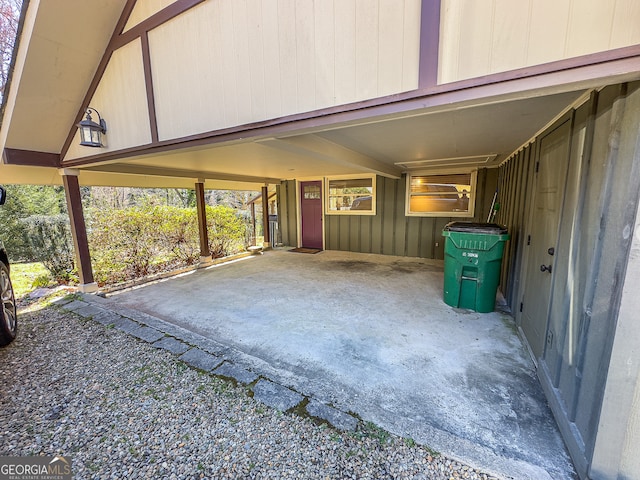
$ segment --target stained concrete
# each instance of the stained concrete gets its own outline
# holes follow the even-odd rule
[[[447,455],[503,477],[542,479],[573,478],[573,469],[527,353],[520,340],[511,317],[502,313],[480,314],[447,306],[442,300],[443,262],[419,259],[328,251],[313,255],[277,250],[229,264],[219,265],[113,295],[105,303],[139,312],[161,331],[190,332],[193,338],[211,342],[208,351],[223,351],[227,361],[343,412],[352,412],[398,435],[409,437]]]

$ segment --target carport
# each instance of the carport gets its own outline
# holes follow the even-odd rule
[[[442,300],[443,263],[435,260],[333,251],[312,255],[276,250],[109,295],[105,304],[116,309],[128,308],[180,327],[218,344],[226,358],[250,371],[345,412],[353,413],[398,435],[415,439],[442,453],[501,476],[519,478],[572,478],[573,468],[535,373],[534,365],[517,334],[513,319],[506,311],[484,314],[448,307]]]

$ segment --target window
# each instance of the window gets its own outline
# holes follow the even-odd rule
[[[474,212],[476,171],[468,173],[442,174],[413,174],[407,176],[407,201],[406,214],[420,216],[467,217],[472,217]]]
[[[304,188],[304,199],[319,199],[321,198],[320,191],[320,187],[316,185],[305,185]]]
[[[366,175],[360,177],[338,178],[329,178],[327,182],[327,201],[326,214],[346,214],[369,215],[375,214],[375,175]]]

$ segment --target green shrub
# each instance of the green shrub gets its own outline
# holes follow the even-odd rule
[[[67,283],[74,278],[74,257],[68,215],[60,214],[58,215],[34,215],[23,220],[26,230],[31,250],[36,260],[42,262],[49,271],[55,280],[61,283]]]
[[[51,282],[51,277],[48,273],[46,274],[42,274],[37,276],[33,281],[31,285],[32,288],[48,287]]]
[[[89,240],[96,281],[101,284],[111,284],[143,276],[176,267],[193,264],[198,261],[200,252],[196,209],[148,205],[148,206],[89,212]],[[232,208],[222,206],[207,207],[207,219],[211,252],[217,258],[243,250],[247,224]]]
[[[207,206],[206,209],[208,233],[209,237],[209,246],[212,257],[217,258],[239,252],[245,248],[245,241],[248,225],[241,216],[236,213],[234,209],[224,206]]]

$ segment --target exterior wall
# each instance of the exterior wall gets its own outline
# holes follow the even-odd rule
[[[637,128],[640,123],[640,86],[636,86],[635,91],[630,88],[621,118],[619,143],[614,137],[615,146],[620,149],[617,154],[619,165],[613,172],[612,186],[616,191],[619,187],[630,196],[610,208],[622,208],[613,219],[611,243],[617,243],[621,251],[629,251],[629,259],[625,270],[624,266],[615,269],[611,282],[622,290],[613,297],[614,302],[620,294],[620,305],[611,357],[607,371],[606,384],[599,421],[591,472],[592,478],[612,478],[631,479],[640,477],[640,392],[640,350],[638,346],[638,313],[640,309],[640,297],[637,293],[637,287],[640,282],[640,211],[637,200],[640,189],[640,133]]]
[[[394,179],[378,176],[376,186],[376,215],[324,215],[325,245],[326,250],[338,250],[368,253],[438,259],[444,259],[444,245],[441,233],[446,224],[454,220],[465,220],[486,221],[497,182],[497,169],[482,169],[478,172],[475,219],[467,219],[440,217],[409,217],[405,215],[405,200],[406,178]],[[295,191],[295,182],[289,181],[282,183],[280,187],[282,195],[281,201],[288,206],[286,215],[282,216],[283,242],[288,245],[296,245],[294,236],[297,214]]]
[[[295,180],[282,181],[277,187],[277,206],[279,227],[282,243],[289,246],[297,246],[297,207],[296,184]]]
[[[567,180],[556,247],[544,354],[538,359],[538,374],[579,473],[585,477],[598,453],[610,464],[606,475],[597,474],[592,478],[618,478],[622,463],[629,463],[630,457],[619,458],[625,447],[615,441],[622,438],[636,449],[640,439],[637,435],[625,437],[626,422],[613,415],[604,418],[603,399],[605,386],[615,398],[621,395],[634,396],[637,376],[625,377],[622,363],[610,368],[610,359],[624,354],[620,351],[612,353],[620,303],[637,205],[640,199],[639,159],[640,83],[611,86],[592,96],[586,103],[568,113],[570,142]],[[524,283],[524,266],[527,257],[526,236],[537,228],[525,220],[530,207],[536,155],[536,141],[504,163],[500,170],[500,200],[502,207],[497,220],[509,226],[512,236],[503,264],[502,284],[506,286],[506,297],[520,325],[522,320],[518,305],[527,287]],[[618,450],[618,461],[611,467],[612,458],[596,450],[596,442]],[[635,478],[640,472],[636,471],[633,475],[620,478]],[[616,380],[622,374],[624,381]]]
[[[219,0],[205,2],[149,32],[149,39],[159,139],[165,140],[401,92],[417,88],[419,63],[420,0],[376,0],[315,2],[311,0]],[[180,102],[176,103],[176,91],[180,91]]]
[[[105,152],[151,143],[151,133],[142,58],[141,44],[140,39],[136,39],[114,52],[101,81],[88,106],[95,108],[107,122],[106,147],[100,151]],[[79,132],[76,132],[65,159],[81,158],[93,150],[80,146]],[[96,115],[92,115],[93,120],[97,121]]]
[[[442,0],[441,15],[439,69],[438,82],[444,83],[541,64],[577,56],[633,45],[640,43],[640,4],[635,0],[523,0],[515,2],[507,0]]]

